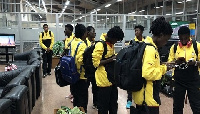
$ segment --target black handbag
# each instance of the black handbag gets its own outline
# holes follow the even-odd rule
[[[60,60],[59,62],[55,68],[55,74],[56,82],[60,87],[64,87],[65,86],[70,85],[70,83],[64,80],[61,73],[60,66]]]
[[[107,77],[109,81],[113,84],[115,84],[114,70],[115,61],[113,61],[111,62],[104,65],[104,66],[107,73]]]

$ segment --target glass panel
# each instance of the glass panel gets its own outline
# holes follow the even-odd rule
[[[186,11],[185,9],[185,14],[193,14],[197,12],[197,0],[186,0],[186,6],[185,4]]]
[[[163,1],[158,0],[157,7],[155,7],[158,13],[156,14],[158,15],[162,15],[163,11]]]
[[[183,0],[177,0],[174,5],[174,11],[176,15],[182,15],[183,14],[184,2]]]
[[[196,23],[197,15],[190,15],[186,16],[188,22],[191,23]]]

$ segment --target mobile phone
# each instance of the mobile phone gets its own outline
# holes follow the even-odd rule
[[[183,57],[178,57],[177,61],[178,60],[179,60],[183,62],[186,62],[186,59]]]

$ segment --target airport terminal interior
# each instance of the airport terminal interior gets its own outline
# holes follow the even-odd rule
[[[162,17],[170,24],[173,31],[165,46],[158,49],[161,62],[166,63],[169,55],[171,46],[180,41],[179,36],[179,27],[186,26],[190,32],[190,38],[195,41],[200,42],[200,0],[0,0],[0,114],[83,114],[87,112],[87,114],[108,114],[108,113],[102,113],[98,110],[103,110],[96,104],[94,104],[93,91],[93,84],[88,82],[88,98],[87,109],[78,105],[76,110],[71,86],[70,84],[60,87],[58,77],[57,75],[63,75],[59,69],[60,74],[56,74],[57,69],[65,49],[65,40],[69,37],[66,32],[66,25],[70,25],[73,27],[72,34],[76,34],[75,28],[79,23],[86,27],[91,26],[95,29],[95,41],[99,41],[104,33],[106,33],[114,27],[119,26],[124,34],[123,40],[117,41],[114,45],[114,51],[116,54],[128,46],[130,41],[136,37],[136,27],[139,25],[143,26],[143,32],[142,36],[145,38],[152,37],[152,33],[149,32],[155,19]],[[163,114],[173,114],[173,97],[174,87],[172,75],[173,75],[173,70],[168,70],[160,80],[159,89],[159,94],[161,102],[158,113]],[[111,114],[138,114],[136,113],[132,113],[130,107],[137,107],[133,99],[129,100],[127,90],[117,87],[118,91],[117,108],[116,113],[108,112]],[[188,90],[184,97],[184,107],[182,113],[186,114],[200,114],[200,111],[196,113],[191,108],[191,102],[187,94]],[[44,55],[48,53],[48,49],[52,52],[51,59],[52,63],[50,71],[46,72],[48,75],[44,74]],[[41,39],[48,36],[54,37],[54,43],[51,42],[51,49],[45,46],[47,51],[43,51],[40,40]],[[45,26],[50,32],[45,34]],[[69,113],[67,111],[72,111],[74,110],[82,111]],[[67,112],[58,113],[62,109]],[[112,108],[112,103],[108,106]],[[194,65],[198,65],[197,61]],[[77,99],[75,102],[79,102]],[[80,101],[85,101],[81,99]],[[156,113],[148,113],[152,114]]]

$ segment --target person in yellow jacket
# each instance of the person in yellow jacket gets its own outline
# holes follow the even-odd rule
[[[72,34],[73,30],[73,26],[71,24],[67,24],[66,26],[65,24],[65,31],[64,32],[66,37],[67,35],[67,38],[65,38],[65,49],[69,49],[70,43],[74,38],[75,37],[73,33]]]
[[[75,37],[73,41],[72,40],[70,48],[71,50],[71,56],[74,56],[75,52],[75,51],[77,47],[77,54],[75,56],[75,62],[77,69],[77,70],[80,74],[80,80],[76,82],[77,83],[71,85],[72,87],[73,93],[72,93],[74,98],[73,102],[73,106],[82,107],[84,108],[85,112],[87,112],[88,96],[88,89],[87,78],[85,78],[85,71],[83,67],[82,68],[83,62],[83,54],[87,46],[84,41],[86,40],[87,35],[87,31],[85,26],[81,24],[77,24],[75,27]],[[79,44],[80,44],[79,47],[78,44]]]
[[[49,25],[45,24],[43,26],[44,31],[40,33],[39,38],[39,42],[42,49],[43,56],[42,54],[43,60],[43,66],[42,64],[43,72],[43,77],[44,79],[47,75],[51,75],[52,59],[52,50],[54,42],[54,36],[53,32],[48,30],[48,26]]]
[[[165,66],[167,65],[161,65],[160,60],[159,54],[158,52],[158,48],[164,46],[172,35],[172,30],[171,25],[167,22],[166,21],[164,17],[159,17],[161,18],[156,18],[152,23],[151,27],[150,28],[150,33],[154,34],[153,35],[152,37],[147,36],[145,40],[145,43],[149,43],[153,45],[154,46],[148,45],[146,47],[143,55],[142,64],[142,76],[146,81],[146,85],[145,83],[143,87],[140,91],[134,92],[132,93],[132,97],[136,105],[136,109],[142,110],[145,111],[143,105],[142,105],[144,100],[145,101],[147,105],[147,109],[149,110],[149,114],[159,114],[159,105],[161,104],[159,95],[160,81],[161,77],[166,73],[168,67],[168,70],[170,67]]]
[[[186,92],[187,90],[188,100],[189,98],[191,108],[193,112],[193,114],[200,114],[200,78],[198,69],[200,65],[200,61],[199,63],[200,57],[200,43],[197,42],[192,40],[190,37],[190,31],[188,27],[184,26],[182,26],[178,31],[180,42],[176,45],[173,45],[170,49],[170,52],[168,60],[170,62],[174,62],[178,65],[182,64],[183,62],[188,64],[188,67],[181,67],[183,68],[176,67],[174,71],[174,77],[173,75],[174,81],[174,87],[175,87],[173,95],[174,102],[173,103],[173,114],[183,114],[184,102]],[[176,51],[175,49],[174,51],[175,47],[176,46]],[[192,42],[196,42],[195,44]],[[196,48],[195,46],[196,44]]]
[[[118,101],[118,92],[117,87],[114,82],[113,80],[110,80],[114,74],[110,75],[107,74],[111,74],[107,71],[105,66],[109,65],[112,61],[113,62],[116,57],[114,51],[114,45],[117,41],[121,41],[124,37],[124,34],[122,30],[119,26],[115,26],[108,31],[106,36],[104,37],[107,47],[107,54],[105,55],[105,59],[103,58],[102,57],[104,51],[104,47],[102,42],[98,42],[95,46],[95,49],[93,50],[92,57],[93,64],[97,69],[95,73],[95,77],[96,83],[98,87],[98,114],[108,114],[109,111],[109,114],[117,114],[118,106],[117,99]]]
[[[74,38],[75,37],[73,33],[72,33],[74,28],[73,27],[71,24],[67,24],[66,26],[65,24],[65,31],[64,32],[66,37],[67,35],[67,38],[65,38],[65,47],[63,55],[67,55],[69,51],[69,48],[71,44],[71,42]],[[72,96],[73,91],[71,86],[70,85],[70,90],[71,94],[65,97],[71,99],[71,102],[73,102],[73,94]]]
[[[93,104],[92,108],[94,109],[97,108],[97,102],[98,98],[97,100],[98,95],[97,91],[98,93],[98,88],[96,84],[95,77],[96,76],[88,76],[87,81],[88,79],[88,88],[90,86],[90,82],[92,84],[92,88],[93,98]],[[88,47],[92,45],[94,45],[95,41],[96,34],[95,30],[92,26],[88,26],[87,29],[87,36],[86,40],[87,44]]]
[[[138,26],[135,26],[134,30],[135,28],[135,38],[133,40],[137,42],[144,42],[144,37],[142,36],[144,29],[145,28],[141,25],[136,25]],[[130,107],[132,104],[132,92],[131,91],[127,91],[128,96],[127,97],[127,101],[126,108],[129,109],[130,109]],[[132,42],[128,43],[131,44],[131,43]]]

